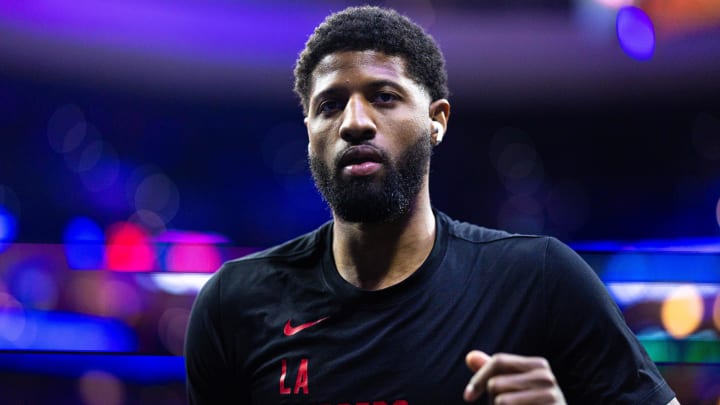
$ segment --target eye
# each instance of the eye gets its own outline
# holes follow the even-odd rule
[[[384,104],[386,103],[390,103],[397,100],[398,96],[393,93],[387,92],[379,92],[375,97],[375,102]]]
[[[333,112],[336,111],[341,108],[341,107],[340,103],[336,100],[329,99],[322,102],[318,107],[318,113],[323,114],[328,114]]]

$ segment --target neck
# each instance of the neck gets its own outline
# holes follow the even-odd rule
[[[417,270],[429,255],[434,243],[436,226],[430,203],[427,187],[423,187],[414,204],[406,214],[394,221],[370,224],[346,222],[336,217],[333,229],[333,252],[336,266],[340,274],[345,280],[359,288],[370,290],[379,290],[401,282]]]

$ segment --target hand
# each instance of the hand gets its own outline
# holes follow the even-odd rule
[[[546,359],[539,357],[531,357],[500,353],[490,356],[480,351],[470,351],[466,357],[466,365],[475,373],[471,379],[464,393],[464,401],[469,402],[474,401],[487,391],[491,399],[491,403],[498,404],[566,404],[565,399]]]

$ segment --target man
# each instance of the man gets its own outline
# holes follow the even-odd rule
[[[414,23],[394,11],[373,7],[358,7],[331,15],[314,31],[296,65],[295,90],[302,103],[309,140],[308,151],[311,170],[318,189],[331,208],[334,219],[314,231],[276,247],[225,264],[201,290],[194,305],[185,343],[190,403],[376,405],[459,404],[487,397],[498,403],[663,404],[675,402],[674,395],[628,327],[598,278],[577,254],[554,238],[511,234],[455,221],[431,206],[428,181],[430,154],[446,132],[450,110],[443,57],[433,39]]]

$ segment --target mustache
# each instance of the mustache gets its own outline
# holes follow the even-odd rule
[[[333,163],[335,169],[340,170],[344,167],[353,164],[370,161],[385,164],[390,161],[389,157],[385,151],[372,144],[367,143],[363,144],[349,146],[338,153]]]

